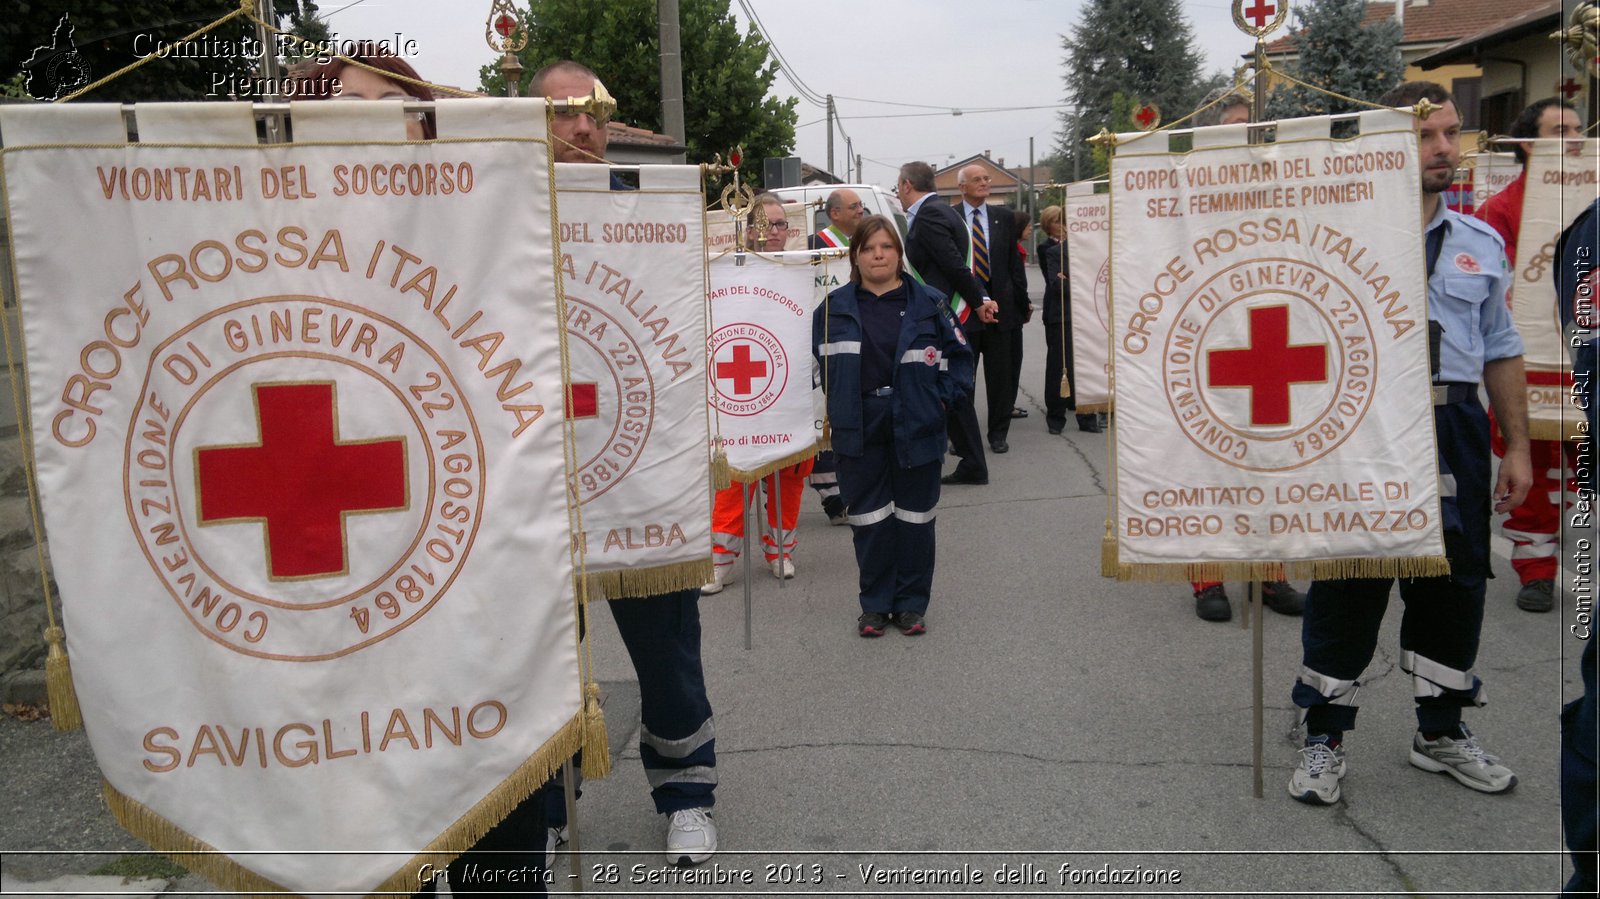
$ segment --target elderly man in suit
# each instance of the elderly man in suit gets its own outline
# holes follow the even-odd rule
[[[1008,207],[989,205],[990,177],[983,165],[975,164],[962,168],[957,178],[963,201],[957,208],[969,233],[972,250],[972,271],[985,295],[997,303],[997,321],[967,331],[982,365],[987,403],[987,436],[990,448],[995,454],[1008,452],[1007,436],[1018,391],[1017,369],[1012,361],[1016,334],[1012,333],[1021,329],[1029,307],[1026,276],[1018,246],[1013,214]]]
[[[955,301],[961,323],[968,335],[984,324],[996,321],[998,307],[974,276],[970,266],[970,239],[957,211],[937,196],[933,169],[928,163],[917,161],[901,166],[897,192],[910,220],[906,257],[915,277]],[[947,428],[954,452],[961,460],[953,472],[943,477],[942,484],[988,484],[988,471],[975,410],[969,396],[947,408]]]

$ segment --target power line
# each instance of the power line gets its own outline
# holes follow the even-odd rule
[[[822,95],[816,92],[803,82],[777,46],[770,33],[752,7],[746,0],[738,0],[740,7],[765,40],[780,64],[780,68],[794,87],[798,90],[803,98],[817,105],[826,105]]]

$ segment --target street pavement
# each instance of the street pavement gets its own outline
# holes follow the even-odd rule
[[[660,857],[665,821],[654,814],[637,751],[637,684],[608,614],[596,615],[590,632],[616,758],[611,778],[586,784],[578,822],[582,857],[556,862],[555,890],[662,894],[1046,894],[1531,895],[1556,893],[1569,872],[1560,833],[1558,796],[1559,706],[1581,689],[1568,599],[1553,614],[1526,614],[1513,605],[1517,585],[1499,538],[1477,670],[1487,684],[1488,707],[1468,712],[1469,725],[1520,777],[1515,791],[1491,797],[1412,767],[1405,760],[1414,726],[1409,679],[1398,670],[1399,599],[1393,602],[1363,688],[1360,728],[1347,735],[1349,768],[1340,805],[1314,808],[1290,800],[1285,788],[1299,744],[1289,690],[1299,666],[1298,619],[1265,613],[1265,796],[1252,797],[1250,631],[1196,619],[1187,584],[1116,583],[1098,575],[1108,481],[1107,434],[1047,434],[1043,417],[1043,333],[1037,319],[1028,327],[1022,405],[1033,414],[1012,424],[1009,454],[990,457],[991,485],[947,487],[939,505],[937,570],[926,636],[856,637],[855,566],[848,528],[830,527],[809,490],[801,517],[796,579],[781,586],[759,563],[752,578],[751,649],[745,649],[744,579],[702,602],[705,666],[717,723],[719,853],[702,876],[753,879],[751,886],[684,884]],[[7,719],[0,726],[0,849],[94,851],[94,855],[5,854],[0,890],[10,893],[61,875],[84,874],[141,844],[118,829],[104,809],[84,737]],[[940,885],[894,882],[916,871],[959,873],[969,882]],[[210,889],[195,877],[171,878],[163,889],[179,895]],[[150,890],[102,878],[105,892]],[[1024,887],[995,882],[1006,872],[1032,879]],[[1238,612],[1244,585],[1228,585]]]

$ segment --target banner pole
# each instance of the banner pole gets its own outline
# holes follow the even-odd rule
[[[747,491],[744,502],[745,534],[742,565],[744,574],[743,583],[744,611],[744,650],[749,651],[752,647],[752,569],[750,557],[751,553],[751,537],[755,532],[755,510],[760,494],[759,481],[758,483],[741,485],[741,490]]]
[[[570,848],[567,853],[570,873],[573,879],[574,888],[573,892],[582,893],[584,880],[579,833],[576,788],[576,773],[570,756],[562,764],[563,787],[568,823],[568,843]],[[553,859],[546,858],[546,871],[553,867]]]
[[[1256,799],[1263,798],[1264,730],[1264,613],[1263,604],[1264,594],[1262,581],[1250,581],[1248,588],[1247,607],[1253,607],[1254,617],[1252,648],[1252,700],[1253,760],[1253,794]]]

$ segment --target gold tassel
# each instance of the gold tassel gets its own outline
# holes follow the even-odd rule
[[[1064,399],[1072,397],[1072,392],[1070,380],[1067,374],[1063,372],[1060,382],[1059,391],[1060,396]]]
[[[58,625],[46,629],[45,633],[48,649],[46,665],[47,693],[53,725],[56,731],[66,732],[81,729],[83,725],[81,712],[73,685],[69,659],[64,644],[64,633]]]
[[[1108,519],[1105,524],[1105,530],[1102,541],[1101,572],[1103,577],[1112,578],[1118,575],[1118,549],[1112,521]]]
[[[609,775],[611,768],[608,734],[600,702],[598,685],[592,682],[587,685],[584,708],[582,775],[587,779],[602,779]]]
[[[727,457],[723,448],[719,445],[713,450],[711,462],[711,481],[712,489],[717,491],[724,490],[732,486],[732,476]]]

